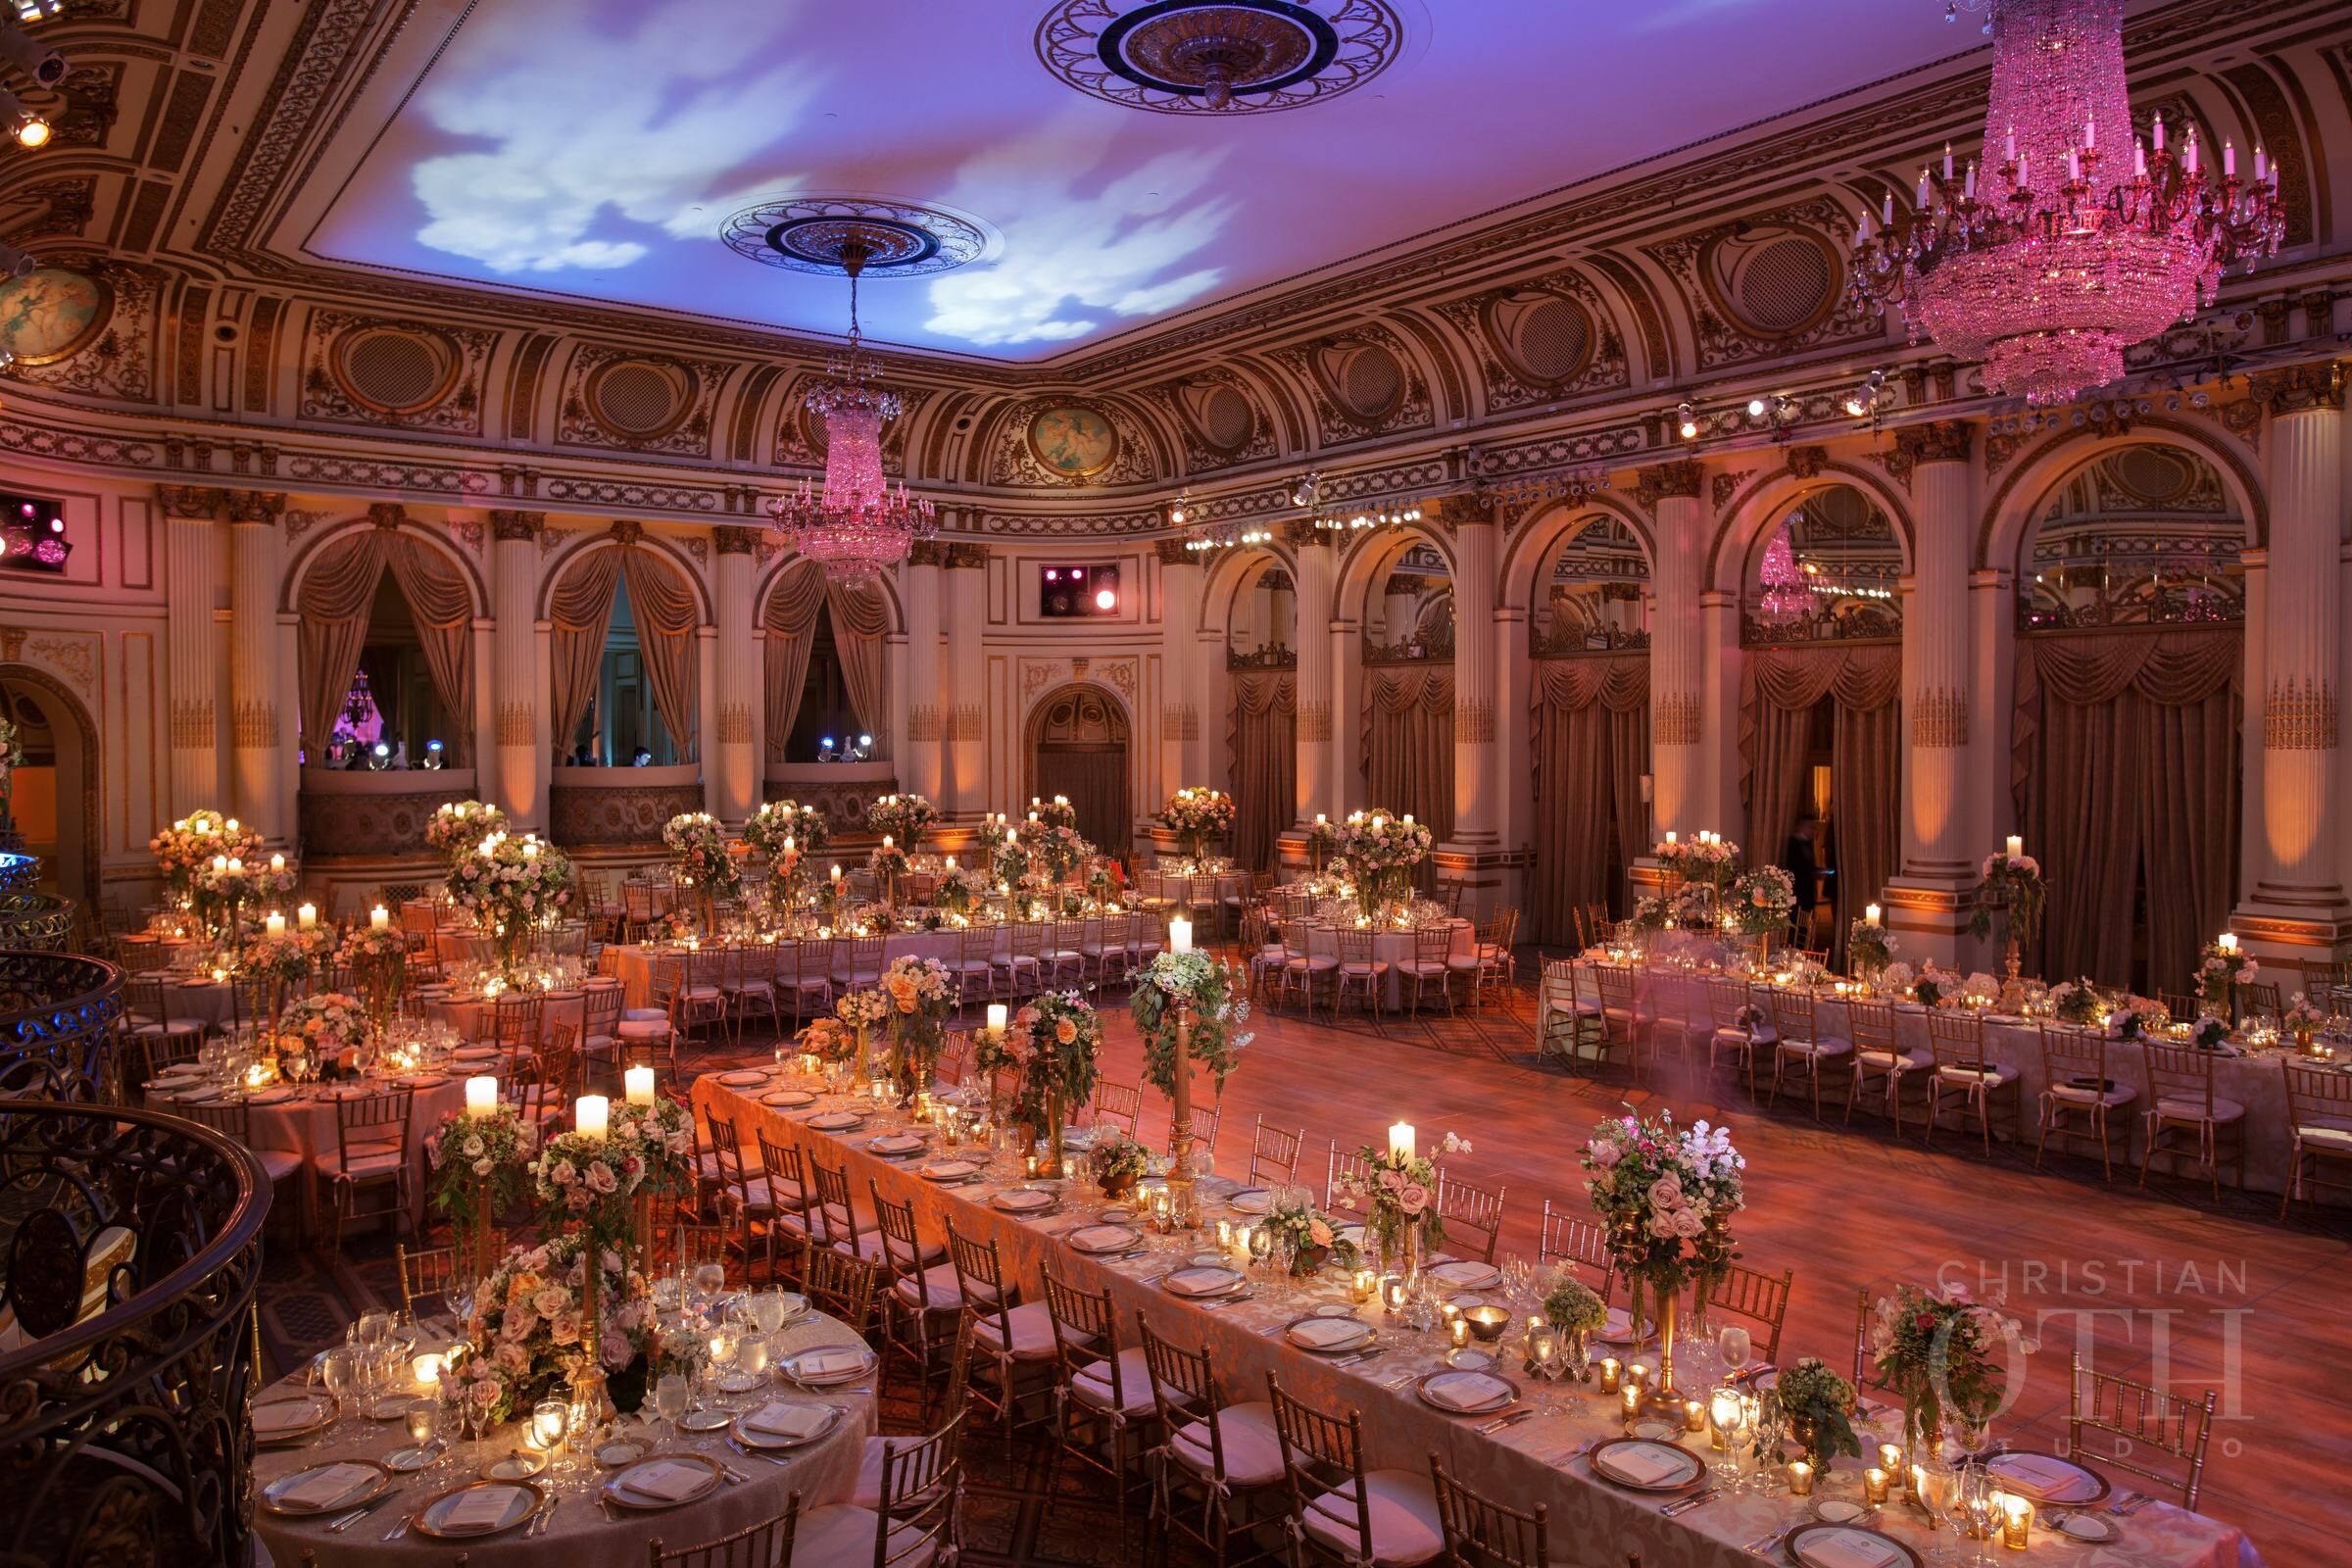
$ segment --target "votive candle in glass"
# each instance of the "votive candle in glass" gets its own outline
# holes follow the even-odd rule
[[[1620,1388],[1621,1414],[1629,1422],[1639,1415],[1643,1400],[1640,1386],[1629,1381]]]
[[[1883,1443],[1878,1447],[1880,1466],[1890,1476],[1902,1476],[1905,1472],[1904,1451],[1901,1446],[1889,1443]]]
[[[412,1361],[413,1378],[419,1389],[428,1392],[437,1388],[444,1365],[444,1356],[439,1352],[428,1352],[416,1354]]]
[[[2031,1529],[2034,1515],[2034,1504],[2029,1498],[2011,1494],[1995,1494],[1995,1502],[2003,1511],[2002,1537],[2004,1546],[2009,1549],[2024,1549],[2029,1545]]]
[[[1727,1432],[1739,1423],[1741,1414],[1740,1395],[1732,1388],[1720,1388],[1711,1395],[1709,1412],[1712,1449],[1726,1451],[1728,1444]]]
[[[1807,1461],[1800,1459],[1789,1462],[1788,1466],[1788,1489],[1791,1495],[1802,1497],[1811,1495],[1814,1488],[1815,1476],[1814,1467]]]
[[[1469,1325],[1467,1319],[1456,1313],[1448,1319],[1447,1330],[1452,1347],[1457,1349],[1466,1348],[1469,1341]]]
[[[1621,1362],[1613,1356],[1604,1356],[1600,1362],[1601,1393],[1612,1394],[1619,1392],[1621,1376]]]
[[[1360,1267],[1353,1275],[1351,1293],[1354,1300],[1360,1303],[1369,1301],[1373,1296],[1377,1285],[1377,1276],[1373,1270]]]
[[[1638,1388],[1646,1388],[1651,1369],[1645,1363],[1634,1362],[1627,1368],[1625,1376],[1627,1382]]]
[[[563,1400],[551,1397],[537,1401],[532,1410],[530,1437],[535,1446],[544,1451],[552,1452],[562,1442],[568,1416],[567,1406]]]
[[[1891,1477],[1887,1470],[1874,1466],[1865,1470],[1863,1478],[1866,1504],[1881,1506],[1887,1501],[1890,1489]]]
[[[1687,1432],[1696,1433],[1706,1430],[1706,1413],[1704,1405],[1698,1399],[1687,1400],[1685,1407],[1685,1427]]]

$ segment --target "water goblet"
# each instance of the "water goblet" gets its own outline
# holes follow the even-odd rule
[[[741,1373],[755,1379],[763,1381],[770,1365],[771,1349],[768,1340],[761,1334],[745,1335],[740,1344],[737,1356],[737,1365]]]
[[[1747,1329],[1736,1324],[1727,1324],[1718,1331],[1715,1342],[1717,1354],[1722,1363],[1727,1379],[1736,1379],[1740,1370],[1745,1367],[1752,1353],[1752,1337]]]
[[[1961,1479],[1959,1473],[1937,1455],[1930,1455],[1918,1465],[1919,1500],[1933,1523],[1950,1525],[1956,1532],[1959,1527],[1958,1509],[1961,1495]],[[1958,1561],[1956,1550],[1938,1544],[1932,1552],[1934,1560],[1946,1563]]]
[[[436,1440],[439,1426],[440,1412],[438,1404],[430,1398],[419,1398],[410,1403],[404,1413],[406,1431],[413,1448],[437,1460],[438,1452]]]
[[[1556,1336],[1548,1330],[1539,1330],[1533,1337],[1532,1348],[1535,1364],[1534,1376],[1545,1384],[1546,1396],[1540,1412],[1547,1418],[1561,1413],[1553,1382],[1558,1346]]]
[[[1984,1466],[1971,1463],[1963,1467],[1960,1473],[1960,1492],[1957,1519],[1976,1543],[1969,1560],[1970,1568],[1987,1568],[1993,1561],[1988,1545],[2003,1522],[2003,1510],[1994,1504],[1995,1488]]]
[[[710,1387],[719,1396],[718,1403],[726,1404],[727,1385],[742,1348],[743,1337],[739,1329],[732,1325],[724,1325],[713,1331],[708,1341]]]
[[[482,1444],[492,1424],[491,1413],[499,1397],[500,1388],[494,1379],[468,1382],[465,1408],[467,1429],[473,1444],[472,1457],[475,1469],[480,1469],[483,1457]]]
[[[688,1389],[686,1378],[678,1373],[665,1373],[658,1380],[654,1393],[655,1409],[668,1426],[673,1441],[679,1434],[678,1421],[687,1410]]]
[[[345,1420],[345,1397],[357,1382],[359,1357],[356,1348],[347,1346],[328,1348],[318,1363],[320,1378],[334,1401],[334,1419],[330,1432],[339,1435]]]
[[[725,1285],[725,1268],[723,1262],[707,1260],[696,1264],[693,1273],[693,1284],[706,1308],[723,1292]]]
[[[787,1312],[787,1302],[781,1290],[772,1288],[750,1298],[750,1314],[754,1326],[761,1336],[773,1336],[781,1329]]]

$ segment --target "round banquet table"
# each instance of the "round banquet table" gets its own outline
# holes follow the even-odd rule
[[[1416,932],[1410,929],[1381,928],[1375,934],[1373,948],[1375,960],[1392,965],[1384,979],[1383,1005],[1393,1010],[1402,1006],[1404,994],[1403,976],[1396,965],[1414,959]],[[1449,958],[1473,958],[1477,952],[1475,929],[1471,922],[1457,917],[1446,921],[1449,935],[1447,953]],[[1338,957],[1339,927],[1316,923],[1305,926],[1308,956]],[[1286,927],[1286,932],[1300,929],[1295,925]]]
[[[428,991],[421,996],[427,1021],[452,1026],[466,1041],[489,1039],[494,1030],[494,1004],[491,999],[478,996],[436,996]],[[539,1022],[541,1039],[546,1037],[558,1023],[569,1022],[578,1037],[584,1037],[586,990],[593,988],[615,987],[620,981],[593,976],[577,989],[564,989],[544,993]]]
[[[260,1488],[290,1472],[337,1460],[373,1459],[407,1445],[404,1423],[352,1421],[331,1439],[255,1451],[256,1528],[273,1560],[282,1566],[314,1561],[319,1568],[392,1568],[448,1561],[454,1545],[473,1568],[640,1568],[657,1538],[671,1551],[727,1536],[779,1515],[797,1491],[803,1512],[849,1498],[876,1417],[871,1381],[810,1394],[781,1381],[780,1373],[770,1396],[740,1396],[746,1409],[757,1396],[841,1404],[850,1411],[828,1434],[782,1465],[748,1456],[729,1446],[726,1430],[666,1438],[648,1451],[703,1453],[747,1478],[674,1509],[606,1515],[592,1492],[608,1473],[599,1469],[584,1485],[578,1472],[558,1482],[559,1502],[545,1535],[525,1540],[518,1529],[467,1542],[439,1543],[413,1530],[397,1541],[383,1539],[416,1509],[475,1474],[468,1463],[473,1446],[461,1437],[451,1441],[451,1468],[394,1479],[398,1494],[341,1534],[329,1533],[334,1514],[297,1519],[272,1514],[259,1503]],[[771,1342],[775,1360],[811,1348],[858,1345],[860,1337],[837,1319],[814,1313],[781,1330]],[[489,1433],[482,1445],[486,1459],[520,1446],[521,1422]],[[295,1375],[261,1393],[257,1403],[302,1392],[306,1374]]]
[[[235,1016],[233,987],[228,983],[212,980],[209,975],[170,976],[165,983],[166,1005],[172,1020],[197,1023],[213,1033],[229,1030]]]

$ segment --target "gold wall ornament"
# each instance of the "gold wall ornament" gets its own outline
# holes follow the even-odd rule
[[[489,514],[494,541],[528,542],[541,535],[545,528],[546,513],[512,510],[492,510]]]
[[[985,710],[980,705],[957,705],[950,710],[946,739],[951,742],[977,742],[986,739]]]
[[[945,564],[946,547],[937,539],[917,539],[910,544],[907,562],[910,566],[922,566],[941,567]]]
[[[158,505],[166,518],[179,518],[212,520],[226,504],[226,491],[213,487],[159,484],[156,488]]]
[[[233,747],[244,750],[275,750],[280,744],[279,718],[276,704],[262,700],[248,700],[235,704],[232,713]]]
[[[497,746],[513,748],[528,748],[536,746],[536,711],[534,702],[503,703],[498,708],[495,729]]]
[[[2264,710],[2265,751],[2333,751],[2338,745],[2337,705],[2329,682],[2303,677],[2273,682],[2266,696]]]
[[[1940,419],[1902,428],[1896,432],[1896,450],[1910,459],[1914,464],[1936,462],[1967,462],[1971,458],[1974,427],[1969,421],[1961,419]]]
[[[232,491],[227,493],[231,521],[239,523],[275,524],[286,511],[287,496],[281,492],[248,491]]]
[[[1702,729],[1701,703],[1699,697],[1690,694],[1670,694],[1659,698],[1652,710],[1653,746],[1696,746],[1700,744]]]
[[[989,547],[982,543],[952,541],[946,543],[944,564],[947,569],[984,569],[989,558]]]
[[[213,748],[217,742],[218,727],[214,701],[209,698],[173,699],[170,708],[169,730],[172,746],[176,750],[203,750]]]
[[[753,717],[750,708],[743,704],[723,704],[718,714],[717,737],[719,744],[750,746],[753,741]]]
[[[1968,744],[1969,722],[1966,695],[1948,688],[1934,688],[1914,695],[1909,702],[1912,717],[1912,745],[1924,749],[1961,748]]]
[[[755,547],[762,531],[741,526],[722,525],[712,528],[713,540],[717,554],[721,556],[734,555],[751,556],[755,554]]]
[[[1153,547],[1159,564],[1165,567],[1202,564],[1203,552],[1193,550],[1188,539],[1180,537],[1156,539]]]
[[[1670,498],[1698,499],[1704,477],[1701,465],[1693,459],[1678,459],[1639,469],[1634,495],[1644,509],[1653,512],[1660,501]]]
[[[1493,745],[1496,737],[1495,711],[1494,702],[1484,699],[1457,700],[1454,711],[1453,739],[1457,745]]]
[[[1829,455],[1826,447],[1817,445],[1792,445],[1787,450],[1786,465],[1788,474],[1800,480],[1809,480],[1819,476],[1829,466]]]
[[[1296,731],[1298,741],[1328,743],[1333,737],[1332,705],[1327,701],[1298,702],[1296,710]]]
[[[2346,367],[2342,361],[2330,360],[2291,366],[2251,376],[2251,396],[2274,416],[2315,409],[2341,411],[2345,405]]]
[[[943,714],[936,705],[918,704],[910,708],[907,720],[907,737],[910,743],[938,743],[943,737]]]
[[[370,524],[377,529],[388,530],[399,529],[408,519],[403,504],[396,502],[379,502],[370,504],[368,509],[368,514]]]
[[[644,526],[640,521],[623,518],[613,520],[609,530],[610,537],[624,548],[637,545],[644,539]]]

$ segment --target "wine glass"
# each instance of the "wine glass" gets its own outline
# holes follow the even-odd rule
[[[708,1343],[711,1386],[720,1396],[719,1403],[725,1404],[733,1369],[742,1348],[743,1337],[739,1329],[729,1324],[715,1329]]]
[[[474,1468],[478,1471],[482,1463],[482,1443],[491,1425],[491,1412],[499,1397],[500,1388],[495,1380],[486,1379],[468,1383],[465,1407],[466,1424],[473,1445],[472,1456]]]
[[[676,1373],[664,1373],[657,1382],[654,1393],[654,1401],[657,1412],[668,1426],[674,1441],[679,1433],[678,1422],[687,1409],[688,1390],[685,1377]]]
[[[1930,1455],[1919,1463],[1919,1500],[1930,1516],[1932,1523],[1946,1524],[1957,1530],[1960,1523],[1956,1511],[1961,1497],[1961,1479],[1959,1473],[1937,1455]],[[1938,1544],[1933,1552],[1936,1561],[1950,1563],[1957,1560],[1955,1552]]]
[[[1955,1409],[1956,1445],[1968,1460],[1979,1461],[1993,1447],[1989,1431],[1989,1414]]]
[[[706,1311],[713,1300],[723,1292],[725,1285],[725,1267],[723,1261],[707,1260],[695,1264],[692,1278],[694,1287]]]
[[[404,1412],[406,1429],[413,1447],[421,1452],[429,1452],[434,1448],[439,1423],[439,1407],[433,1400],[420,1398],[410,1403]]]
[[[1532,1348],[1536,1364],[1535,1375],[1546,1385],[1546,1396],[1540,1412],[1546,1417],[1559,1415],[1560,1410],[1553,1382],[1557,1343],[1556,1335],[1547,1330],[1540,1330],[1533,1336]]]
[[[1994,1503],[1996,1490],[1986,1469],[1983,1465],[1971,1463],[1963,1467],[1959,1475],[1959,1498],[1958,1517],[1975,1540],[1975,1547],[1969,1560],[1970,1568],[1985,1568],[1993,1562],[1987,1546],[2002,1521],[2003,1511]]]
[[[332,1429],[339,1434],[345,1418],[344,1403],[346,1396],[353,1388],[358,1376],[358,1354],[352,1347],[335,1347],[328,1349],[319,1361],[320,1378],[333,1399],[335,1416]]]
[[[1736,1324],[1726,1324],[1717,1332],[1716,1348],[1728,1381],[1736,1381],[1741,1369],[1745,1367],[1752,1352],[1752,1340],[1749,1330]]]
[[[744,1376],[754,1380],[750,1392],[756,1392],[767,1373],[770,1363],[771,1349],[767,1339],[763,1335],[752,1334],[743,1337],[738,1350],[737,1365]]]
[[[762,1337],[772,1336],[781,1330],[787,1311],[787,1303],[781,1289],[772,1288],[750,1298],[749,1309],[753,1325]]]

